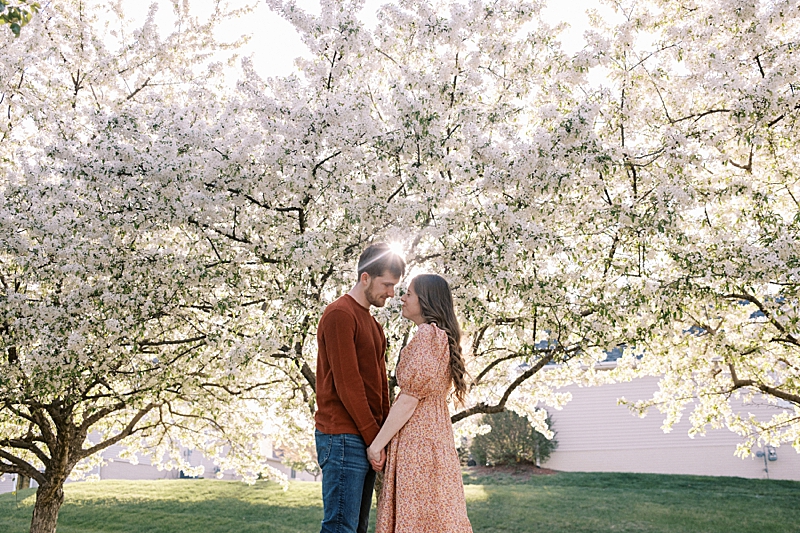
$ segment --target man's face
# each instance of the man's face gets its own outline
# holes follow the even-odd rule
[[[365,295],[370,305],[378,307],[383,307],[388,299],[394,297],[394,287],[399,283],[400,279],[388,272],[374,278],[365,273],[369,282],[365,290]]]

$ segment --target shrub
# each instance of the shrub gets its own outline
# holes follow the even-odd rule
[[[551,441],[534,429],[526,418],[522,417],[510,411],[483,416],[482,423],[490,425],[493,429],[488,433],[474,437],[469,450],[478,465],[506,465],[522,463],[534,464],[538,466],[549,457],[552,452],[557,448],[558,442],[554,437]],[[548,415],[547,422],[549,429],[553,427],[552,419]]]

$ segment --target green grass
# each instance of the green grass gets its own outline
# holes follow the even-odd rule
[[[525,482],[503,475],[480,478],[465,477],[468,512],[476,533],[580,533],[584,532],[755,533],[800,533],[800,482],[773,481],[707,477],[585,473],[562,473],[550,476],[535,476]],[[250,486],[239,483],[207,480],[163,480],[159,481],[108,481],[70,484],[65,487],[66,500],[59,517],[58,533],[275,533],[318,532],[322,513],[319,483],[292,483],[287,493],[274,483],[263,482]],[[0,533],[27,533],[35,492],[27,489],[16,496],[12,493],[0,495]]]
[[[474,529],[483,533],[518,532],[577,533],[581,532],[748,533],[800,533],[800,483],[736,478],[634,474],[580,473],[562,473],[551,476],[535,476],[524,484],[512,484],[507,480],[495,479],[493,484],[486,484],[484,479],[465,479],[467,483],[485,483],[464,486],[470,502],[469,513]]]

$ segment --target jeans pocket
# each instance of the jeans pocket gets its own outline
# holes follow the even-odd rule
[[[317,457],[317,462],[322,469],[327,462],[331,454],[333,435],[322,433],[317,431],[315,434]]]

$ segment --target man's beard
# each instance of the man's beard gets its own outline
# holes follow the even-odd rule
[[[367,300],[372,306],[381,307],[385,304],[386,298],[381,300],[378,296],[376,296],[372,289],[373,282],[371,280],[370,283],[365,290],[365,296]]]

